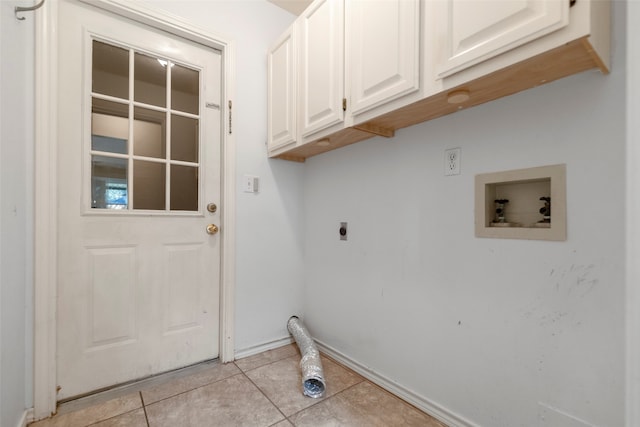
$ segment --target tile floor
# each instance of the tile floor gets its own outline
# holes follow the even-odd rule
[[[56,416],[30,424],[30,427],[82,427],[86,426],[109,427],[247,426],[268,427],[315,426],[412,426],[445,427],[442,423],[369,382],[354,372],[330,359],[322,356],[326,387],[325,398],[313,399],[303,395],[299,366],[300,356],[297,346],[292,344],[226,364],[214,362],[206,363],[61,405]]]

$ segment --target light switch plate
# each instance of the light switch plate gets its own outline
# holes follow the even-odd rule
[[[243,188],[244,186],[244,192],[251,193],[257,193],[259,190],[259,177],[255,176],[248,175],[244,175]]]

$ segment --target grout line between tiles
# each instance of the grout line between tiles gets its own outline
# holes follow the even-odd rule
[[[246,375],[246,373],[242,372],[242,373],[249,382],[254,385],[267,400],[279,411],[284,418],[286,420],[290,422],[288,418],[282,411],[266,394],[253,380]],[[280,420],[280,421],[276,422],[276,424],[280,422],[284,420]]]
[[[135,408],[135,409],[122,413],[107,417],[108,418],[100,419],[98,420],[89,424],[83,424],[83,426],[88,427],[94,426],[109,420],[123,416],[131,413],[143,408]]]
[[[277,361],[272,361],[263,365],[257,366],[247,370],[246,371],[239,367],[238,368],[244,373],[250,372],[273,364],[276,363],[280,362],[289,358],[288,356],[287,358],[276,360]],[[295,356],[291,356],[289,357],[293,357]]]
[[[297,357],[300,358],[300,355],[296,355],[294,354],[280,359],[274,360],[271,361],[262,365],[257,366],[253,367],[250,369],[244,370],[236,363],[237,361],[232,362],[244,373],[249,372],[272,364],[277,363],[282,361],[293,357]]]
[[[141,402],[142,402],[142,406],[144,413],[145,419],[147,426],[148,427],[150,427],[149,419],[148,416],[146,406],[143,395],[141,390],[139,391]]]
[[[313,407],[316,405],[320,404],[336,397],[348,390],[366,381],[367,380],[363,380],[359,382],[351,385],[344,389],[332,395],[325,398],[319,400],[311,405],[296,412],[291,414],[290,417],[292,417]],[[287,416],[287,420],[293,424],[293,423]]]
[[[158,403],[175,397],[184,394],[206,387],[210,386],[217,383],[234,377],[240,375],[244,374],[242,371],[237,373],[221,379],[201,385],[175,394],[171,395],[150,403],[148,405],[144,405],[145,407],[154,405]]]
[[[310,405],[300,410],[293,413],[289,416],[286,416],[282,411],[250,377],[248,377],[244,371],[242,373],[267,399],[285,418],[289,423],[294,424],[290,418],[299,413],[307,410],[321,403],[329,400],[358,385],[368,381],[360,375],[354,372],[349,368],[345,367],[337,361],[336,363],[340,366],[347,370],[356,374],[361,380],[332,395],[325,398],[319,399]],[[263,365],[260,367],[267,366],[270,364]],[[284,421],[282,420],[274,424],[279,424],[277,423]],[[252,371],[252,369],[246,372]]]

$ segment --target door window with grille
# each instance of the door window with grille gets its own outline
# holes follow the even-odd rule
[[[91,99],[91,208],[132,211],[199,211],[200,153],[200,71],[165,58],[99,41],[92,40]]]

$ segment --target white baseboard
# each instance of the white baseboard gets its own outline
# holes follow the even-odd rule
[[[30,423],[34,421],[34,412],[33,408],[29,408],[24,411],[22,416],[19,422],[18,423],[17,427],[25,427]]]
[[[317,340],[315,340],[319,350],[323,353],[358,373],[367,379],[442,422],[451,427],[478,427],[474,423],[421,396],[397,383],[377,373],[324,343]]]
[[[270,350],[284,346],[295,342],[291,336],[287,336],[276,340],[261,344],[250,347],[245,349],[237,350],[235,353],[235,359],[239,359],[254,355],[265,351]]]

